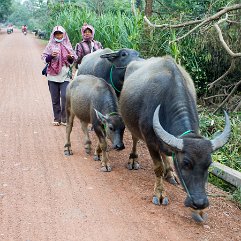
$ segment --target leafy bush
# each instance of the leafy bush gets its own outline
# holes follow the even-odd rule
[[[66,30],[68,34],[73,45],[74,45],[82,39],[82,37],[80,33],[80,29],[85,22],[94,26],[95,30],[95,39],[101,42],[103,46],[113,49],[117,49],[125,47],[127,48],[140,49],[139,44],[140,35],[142,22],[141,19],[141,15],[139,15],[135,18],[134,16],[129,16],[125,13],[117,12],[113,15],[112,13],[106,13],[99,16],[96,13],[92,12],[86,8],[81,8],[76,5],[65,5],[55,4],[50,7],[50,19],[46,26],[49,33],[50,33],[55,25],[62,25]]]

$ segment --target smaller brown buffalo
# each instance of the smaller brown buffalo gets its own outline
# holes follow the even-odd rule
[[[94,157],[95,160],[99,160],[102,153],[101,164],[101,170],[107,172],[111,171],[111,167],[107,155],[107,145],[106,136],[111,140],[113,149],[117,150],[121,150],[125,148],[123,141],[123,137],[125,126],[118,112],[118,103],[116,95],[113,88],[103,79],[98,78],[91,75],[79,75],[68,85],[66,95],[66,110],[67,116],[66,137],[67,141],[65,145],[64,153],[68,156],[73,154],[71,148],[70,135],[73,125],[74,117],[77,116],[80,121],[84,135],[84,142],[85,150],[88,155],[91,151],[91,143],[88,131],[88,125],[90,122],[99,140],[99,142],[95,150]]]

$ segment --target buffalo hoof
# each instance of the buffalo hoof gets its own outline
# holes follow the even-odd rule
[[[134,162],[133,165],[133,169],[136,170],[140,169],[140,164],[138,162]]]
[[[136,170],[140,169],[140,164],[137,162],[132,162],[134,163],[129,163],[127,164],[127,168],[130,170]]]
[[[128,163],[127,166],[128,169],[131,170],[133,169],[133,167],[132,163]]]
[[[161,203],[159,198],[157,196],[153,196],[152,203],[153,201],[153,204],[157,205],[161,205],[161,204],[165,206],[168,205],[169,201],[167,197],[165,197],[162,199],[162,203]]]
[[[154,196],[153,197],[152,202],[154,203],[152,204],[159,205],[160,205],[160,201],[158,197]]]
[[[109,166],[103,166],[102,168],[101,166],[101,171],[104,172],[111,172],[111,167]]]
[[[64,155],[67,156],[73,155],[73,153],[71,149],[66,149],[68,150],[64,150]]]
[[[201,223],[206,221],[208,217],[208,215],[202,211],[198,210],[193,210],[192,213],[192,217],[196,222]]]
[[[167,197],[164,197],[162,201],[162,205],[166,206],[167,204],[168,206],[169,201]]]
[[[93,159],[96,161],[100,161],[101,160],[99,155],[94,155]]]

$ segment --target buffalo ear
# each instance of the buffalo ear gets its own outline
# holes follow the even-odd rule
[[[106,54],[100,55],[100,58],[105,58],[109,60],[109,61],[113,61],[115,58],[119,57],[119,52],[120,51]]]
[[[95,109],[94,109],[98,120],[102,122],[100,123],[104,123],[102,124],[106,123],[107,119],[107,117],[105,116]]]

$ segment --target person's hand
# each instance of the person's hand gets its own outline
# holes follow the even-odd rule
[[[68,54],[67,57],[69,59],[73,59],[74,57],[74,55],[70,54]]]
[[[58,54],[58,52],[53,51],[52,53],[52,57],[56,57]]]

